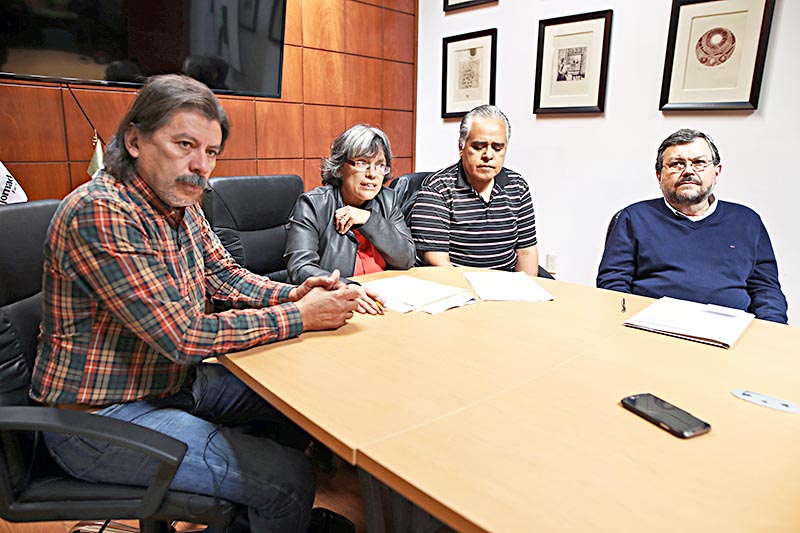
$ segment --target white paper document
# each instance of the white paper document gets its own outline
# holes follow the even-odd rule
[[[623,323],[628,326],[722,347],[729,348],[736,342],[753,319],[754,315],[741,310],[720,306],[686,301],[666,297],[662,297]]]
[[[460,307],[474,303],[477,301],[471,292],[462,292],[462,293],[447,297],[437,301],[417,308],[418,311],[422,311],[431,314],[436,314],[455,308]]]
[[[364,282],[362,286],[371,288],[385,299],[387,308],[403,313],[418,309],[433,314],[469,303],[470,298],[474,303],[474,296],[466,289],[423,280],[407,275],[400,275],[394,277]],[[426,307],[438,302],[442,303],[438,306]],[[449,299],[458,295],[460,299]]]
[[[554,300],[553,296],[545,290],[528,275],[523,272],[512,272],[494,271],[492,272],[464,272],[463,274],[479,297],[483,300],[508,301],[547,301]]]

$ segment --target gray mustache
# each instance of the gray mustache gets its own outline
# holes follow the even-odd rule
[[[679,186],[681,184],[689,183],[694,184],[701,185],[701,181],[698,179],[694,177],[689,177],[687,178],[683,178],[678,182]]]
[[[203,189],[207,188],[208,182],[208,178],[198,174],[194,173],[192,174],[182,175],[177,178],[176,181],[203,188]]]

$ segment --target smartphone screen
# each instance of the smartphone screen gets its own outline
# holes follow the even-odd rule
[[[711,428],[708,423],[699,419],[687,412],[649,393],[645,393],[624,397],[621,402],[622,406],[675,435],[682,438],[690,438],[708,432]]]

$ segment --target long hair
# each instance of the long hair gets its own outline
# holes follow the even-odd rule
[[[222,149],[228,136],[230,127],[227,115],[212,91],[203,83],[183,75],[171,74],[150,77],[147,81],[121,121],[115,133],[106,147],[104,157],[105,168],[109,173],[122,180],[129,179],[136,170],[136,161],[130,154],[125,145],[125,136],[131,128],[136,128],[142,135],[149,136],[166,124],[178,109],[188,109],[197,111],[210,120],[215,120],[220,123],[222,134]]]

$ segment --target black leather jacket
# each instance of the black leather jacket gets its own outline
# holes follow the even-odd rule
[[[338,268],[343,277],[353,276],[357,247],[357,240],[352,228],[344,235],[337,232],[334,225],[334,211],[344,206],[339,187],[324,185],[301,195],[298,199],[288,223],[288,239],[284,255],[291,283],[299,284],[309,277],[326,275]],[[360,207],[372,213],[365,224],[356,227],[364,237],[376,247],[386,262],[388,268],[405,270],[412,266],[415,258],[415,247],[400,207],[395,200],[394,191],[383,186],[377,196]]]

